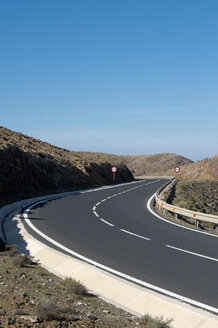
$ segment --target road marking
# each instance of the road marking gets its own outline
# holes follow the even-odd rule
[[[180,228],[181,228],[193,231],[197,233],[199,233],[211,236],[217,238],[218,238],[218,235],[216,235],[206,232],[201,231],[193,228],[187,227],[177,223],[173,222],[162,217],[155,212],[151,209],[151,202],[154,197],[155,197],[156,193],[154,194],[150,197],[150,198],[147,203],[147,207],[150,212],[155,216],[159,218],[161,220],[168,223],[169,224],[171,224],[179,227]]]
[[[98,213],[95,211],[93,211],[94,214],[98,217],[99,217]]]
[[[195,301],[189,298],[187,298],[181,295],[171,292],[167,290],[145,282],[123,273],[101,264],[90,259],[73,251],[49,237],[42,232],[33,225],[30,221],[28,217],[28,214],[29,210],[38,204],[45,202],[46,201],[41,201],[31,205],[28,209],[24,211],[23,216],[26,222],[30,227],[32,229],[39,235],[49,242],[68,253],[99,268],[109,272],[118,276],[122,278],[126,279],[135,283],[153,290],[171,297],[178,299],[182,301],[207,310],[218,314],[218,309],[203,303]],[[55,198],[50,198],[53,199]]]
[[[182,249],[169,245],[164,245],[169,248],[170,248],[183,252],[193,255],[204,258],[214,261],[218,262],[218,259],[210,257],[197,253],[189,251]]]
[[[110,226],[114,226],[114,225],[105,220],[101,218],[100,220],[109,225]]]
[[[157,180],[147,183],[145,183],[145,184],[140,181],[135,183],[142,183],[142,184],[138,185],[140,186],[133,187],[129,189],[123,191],[109,196],[107,198],[103,199],[99,202],[94,205],[96,206],[93,206],[93,210],[92,208],[94,214],[102,220],[100,221],[102,221],[108,224],[108,222],[105,220],[100,218],[100,217],[96,211],[96,207],[101,204],[107,200],[112,198],[113,197],[117,197],[115,196],[121,195],[125,193],[136,189],[137,188],[141,187],[145,185],[147,185],[151,183],[155,183],[161,181],[159,180],[161,179]],[[147,239],[145,240],[150,240],[150,239],[143,237],[139,235],[134,234],[129,232],[129,233],[134,235],[140,238]],[[109,223],[109,226],[110,225],[115,226],[113,225]],[[124,232],[128,233],[125,231],[124,231]]]
[[[137,237],[143,239],[150,241],[152,239],[147,238],[142,236],[128,231],[123,229],[121,229],[119,230],[126,233]]]

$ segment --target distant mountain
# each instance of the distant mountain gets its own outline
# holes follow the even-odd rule
[[[218,155],[187,165],[185,165],[181,167],[181,171],[179,174],[179,178],[183,179],[202,180],[207,180],[218,181]],[[172,170],[170,170],[165,173],[171,175],[175,175]]]

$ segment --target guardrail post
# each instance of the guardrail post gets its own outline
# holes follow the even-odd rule
[[[176,221],[178,216],[177,213],[174,213],[174,220]]]
[[[198,229],[199,227],[199,221],[197,219],[195,222],[195,228]]]

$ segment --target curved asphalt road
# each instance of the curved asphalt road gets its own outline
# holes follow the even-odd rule
[[[106,189],[102,189],[68,196],[60,199],[53,200],[37,205],[28,212],[28,216],[32,224],[43,233],[68,248],[92,260],[142,281],[212,307],[218,308],[218,238],[213,236],[186,229],[161,220],[152,214],[147,208],[148,199],[168,180],[145,180],[137,183],[128,184]],[[27,230],[31,229],[25,223]],[[36,234],[32,230],[30,234]]]

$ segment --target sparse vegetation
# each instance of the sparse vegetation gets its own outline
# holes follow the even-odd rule
[[[38,305],[36,309],[36,313],[37,317],[40,322],[44,321],[48,321],[57,320],[61,319],[61,312],[57,304],[54,300],[50,299],[43,299]]]
[[[173,320],[174,319],[167,319],[165,320],[162,316],[160,317],[153,317],[149,315],[145,315],[145,316],[141,318],[140,324],[143,325],[140,327],[149,328],[168,328],[172,327],[171,324]]]
[[[64,287],[71,293],[73,293],[77,295],[82,295],[84,296],[88,294],[88,292],[86,288],[81,282],[76,280],[69,277],[68,277],[64,279],[63,282]]]
[[[37,264],[31,260],[31,258],[26,255],[22,254],[20,254],[14,253],[16,254],[12,256],[13,258],[12,260],[14,265],[16,266],[23,267],[27,267],[29,265]]]
[[[7,251],[0,252],[0,294],[1,298],[0,305],[0,327],[33,328],[59,328],[63,327],[106,328],[127,328],[144,327],[139,318],[116,307],[98,298],[88,294],[83,294],[87,292],[81,284],[70,278],[62,279],[54,275],[38,265],[37,266],[29,265],[22,266],[14,264],[14,258],[21,256],[23,260],[23,256],[15,252],[11,257],[11,250],[15,251],[17,248],[6,245]],[[75,294],[75,287],[77,292]]]

